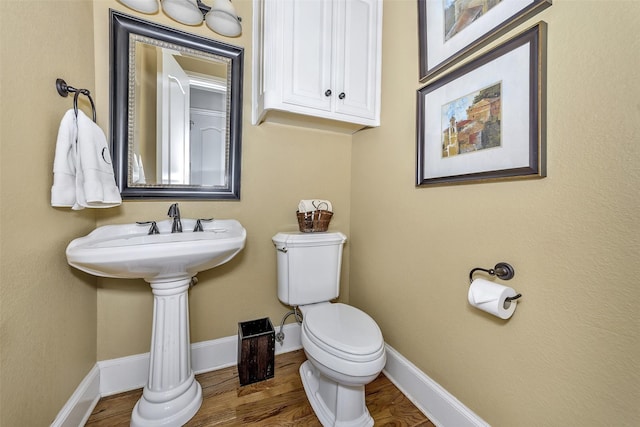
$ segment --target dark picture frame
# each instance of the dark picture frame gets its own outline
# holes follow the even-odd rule
[[[448,2],[444,0],[417,0],[418,12],[419,56],[419,82],[424,82],[457,63],[475,51],[551,5],[553,0],[488,0],[484,2],[492,7],[485,11],[470,8],[462,11],[450,11],[455,5],[448,8],[443,7]],[[461,3],[465,0],[447,0],[453,3],[457,2]]]
[[[417,93],[417,187],[482,181],[546,177],[546,42],[547,24],[541,21],[473,61],[419,89]]]

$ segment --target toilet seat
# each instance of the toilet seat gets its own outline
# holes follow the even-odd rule
[[[336,357],[349,362],[363,363],[378,360],[384,353],[384,343],[381,331],[376,323],[369,315],[354,307],[340,303],[321,304],[304,313],[303,328],[307,338],[319,348]]]

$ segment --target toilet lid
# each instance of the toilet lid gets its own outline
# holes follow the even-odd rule
[[[384,344],[381,332],[377,324],[370,316],[358,309],[341,303],[319,305],[305,314],[303,324],[311,340],[321,347],[339,357],[349,358],[349,355],[356,356],[360,360],[362,356],[371,355],[379,358],[379,353]]]

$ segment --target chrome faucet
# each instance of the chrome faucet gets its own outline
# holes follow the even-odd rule
[[[178,203],[173,203],[170,207],[167,215],[173,219],[171,231],[172,233],[181,232],[182,232],[182,225],[180,217],[180,212],[178,207]]]

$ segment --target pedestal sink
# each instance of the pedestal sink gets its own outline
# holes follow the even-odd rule
[[[73,240],[68,246],[66,252],[68,262],[71,266],[100,277],[124,278],[141,278],[150,283],[154,297],[153,326],[151,342],[149,377],[143,392],[132,413],[131,426],[181,426],[195,415],[202,403],[202,392],[200,384],[196,381],[191,366],[188,302],[188,290],[193,278],[198,272],[215,267],[227,262],[243,249],[247,232],[237,220],[216,220],[201,223],[203,231],[195,231],[197,220],[182,219],[183,233],[171,233],[171,220],[156,222],[159,234],[148,234],[151,225],[136,224],[110,225],[99,227],[86,236]]]

